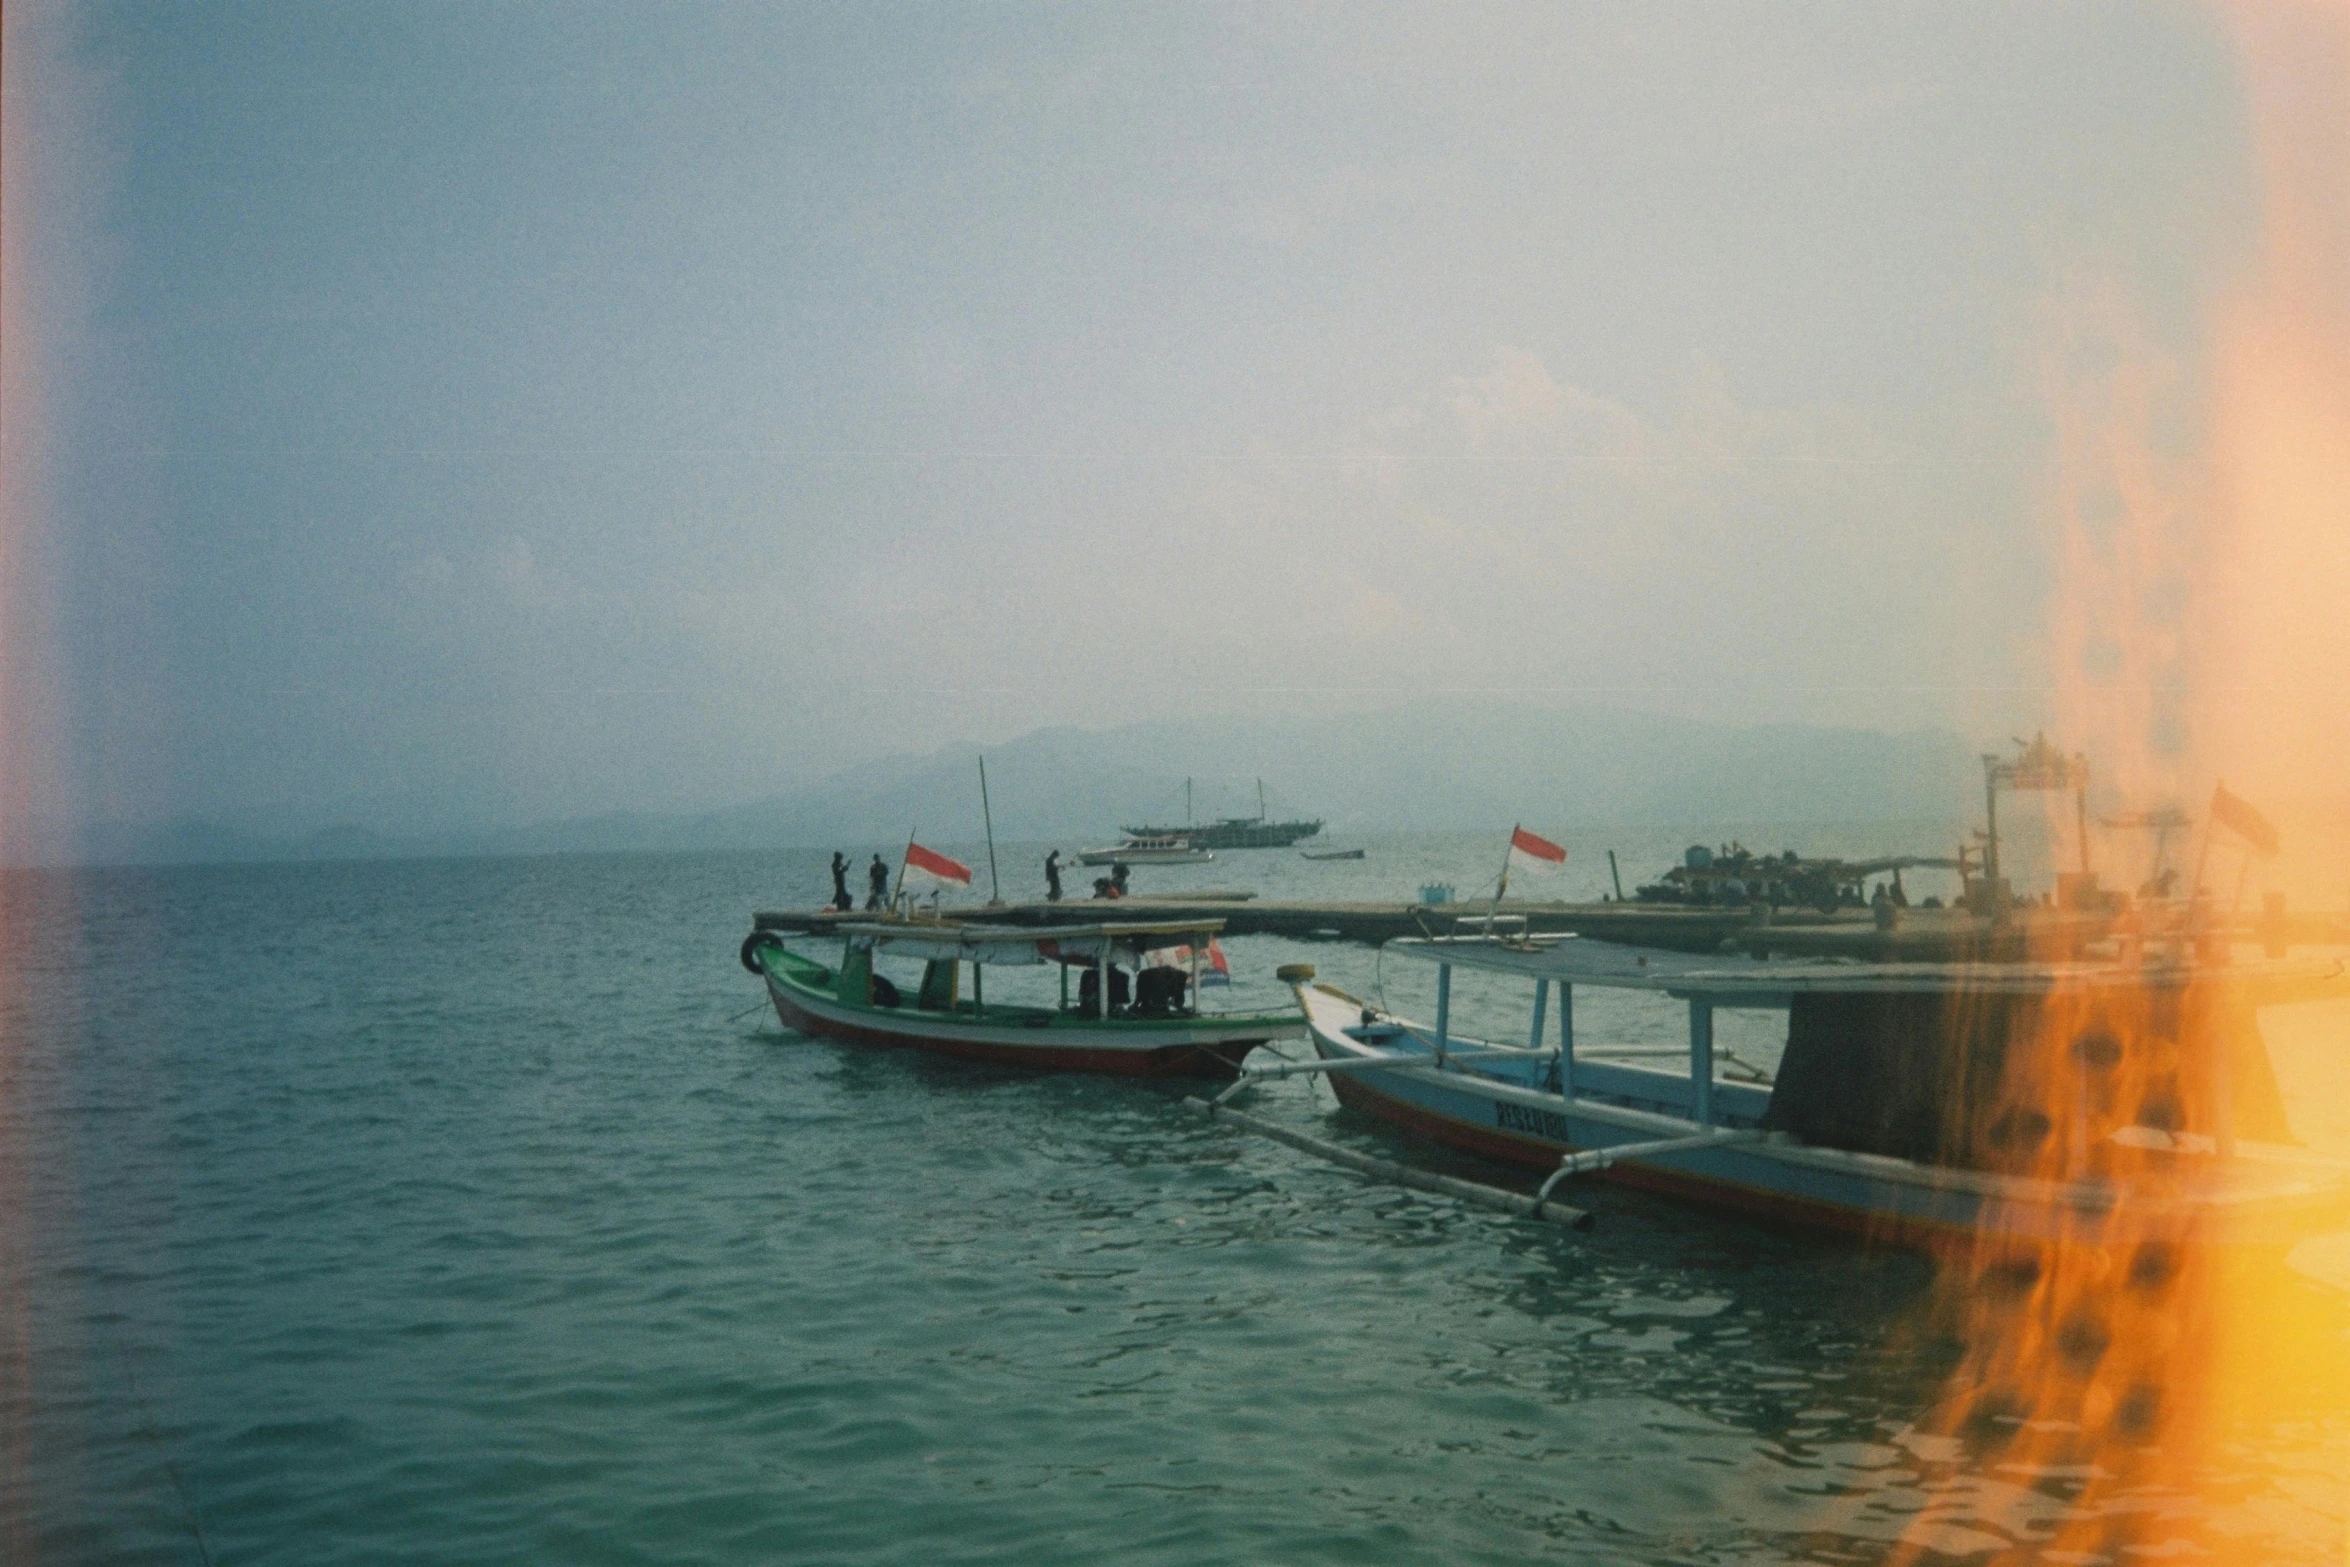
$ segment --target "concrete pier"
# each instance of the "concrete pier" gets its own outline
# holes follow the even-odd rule
[[[1301,940],[1333,940],[1375,945],[1397,937],[1484,933],[1490,904],[1438,904],[1133,897],[945,907],[936,911],[939,918],[1025,926],[1131,920],[1222,918],[1227,935],[1270,934]],[[1747,911],[1624,903],[1579,904],[1506,900],[1498,908],[1506,931],[1571,932],[1609,941],[1688,951],[1711,951],[1755,924]],[[870,914],[766,909],[755,915],[756,928],[799,933],[819,933],[836,925],[870,920]],[[1775,929],[1874,932],[1868,912],[1860,909],[1826,917],[1815,912],[1780,911]]]
[[[2112,917],[2022,907],[1997,926],[1962,909],[1904,909],[1892,929],[1881,928],[1868,908],[1830,914],[1781,908],[1762,918],[1754,909],[1604,902],[1596,904],[1505,900],[1500,906],[1504,932],[1565,933],[1616,943],[1690,952],[1741,950],[1757,956],[1837,956],[1869,961],[1954,962],[2068,953],[2117,932]],[[1375,945],[1397,937],[1484,934],[1488,905],[1264,900],[1244,895],[1176,897],[942,906],[936,918],[1020,926],[1220,918],[1229,936],[1261,934]],[[2283,946],[2350,943],[2350,919],[2314,913],[2236,921],[2226,928],[2234,940]],[[875,917],[859,912],[765,910],[753,916],[756,928],[809,935]]]

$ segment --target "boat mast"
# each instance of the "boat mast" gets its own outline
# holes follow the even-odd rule
[[[1191,826],[1193,821],[1193,813],[1192,792],[1193,782],[1191,778],[1187,776],[1185,786],[1186,807],[1185,824],[1187,828]]]
[[[1261,825],[1266,819],[1267,813],[1261,776],[1256,780],[1260,807],[1258,820]]]
[[[995,845],[984,760],[983,756],[978,759],[983,807],[983,819],[987,836],[991,878],[991,906],[998,906],[1002,904],[997,868]],[[976,1006],[977,968],[974,964]]]

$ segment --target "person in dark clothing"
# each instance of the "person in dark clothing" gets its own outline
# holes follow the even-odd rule
[[[1111,880],[1117,897],[1128,896],[1130,871],[1128,866],[1122,861],[1113,862]]]
[[[1078,1005],[1080,1016],[1099,1017],[1103,1016],[1100,972],[1089,966],[1081,972]],[[1130,999],[1130,983],[1127,975],[1121,967],[1111,963],[1108,968],[1110,1010],[1123,1013],[1128,1007]]]
[[[1149,966],[1139,970],[1134,979],[1132,1013],[1137,1016],[1175,1016],[1183,1012],[1185,995],[1190,983],[1189,975],[1181,969],[1165,966]]]
[[[831,855],[831,872],[833,884],[833,900],[831,906],[834,910],[844,912],[853,910],[855,906],[846,881],[850,861],[836,849]]]
[[[877,853],[868,868],[869,896],[865,906],[867,910],[882,909],[887,899],[890,875],[888,867]]]
[[[1063,896],[1060,872],[1059,856],[1057,848],[1048,853],[1044,868],[1048,885],[1047,896],[1049,901],[1061,901]]]

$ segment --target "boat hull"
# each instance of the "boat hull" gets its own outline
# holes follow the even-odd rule
[[[1048,1026],[953,1019],[913,1009],[853,1008],[768,971],[763,977],[780,1023],[795,1033],[868,1045],[913,1048],[973,1060],[1038,1068],[1125,1076],[1232,1078],[1250,1052],[1271,1039],[1300,1031],[1269,1017],[1113,1021],[1091,1025],[1054,1019]]]
[[[1127,827],[1120,829],[1136,837],[1179,835],[1188,838],[1195,846],[1213,850],[1287,847],[1303,839],[1319,834],[1324,824],[1320,819],[1308,821],[1268,822],[1251,819],[1238,819],[1210,825],[1186,825],[1182,827]]]
[[[2212,1189],[2206,1199],[2113,1203],[2112,1194],[2084,1185],[2035,1181],[1757,1137],[1755,1141],[1620,1161],[1601,1172],[1611,1181],[1774,1222],[1937,1251],[2003,1236],[2039,1245],[2094,1235],[2100,1243],[2239,1244],[2277,1247],[2350,1220],[2340,1180],[2288,1177]],[[1328,1073],[1340,1104],[1468,1153],[1537,1170],[1555,1170],[1565,1155],[1684,1135],[1693,1130],[1673,1098],[1686,1079],[1638,1068],[1578,1066],[1578,1077],[1605,1075],[1610,1105],[1596,1106],[1550,1089],[1530,1070],[1520,1083],[1481,1070],[1439,1069],[1429,1065]],[[1360,1013],[1300,987],[1316,1053],[1327,1061],[1374,1054],[1345,1029]],[[1759,1102],[1717,1122],[1726,1130],[1759,1131]],[[1653,1110],[1637,1109],[1643,1091],[1654,1092]],[[1736,1085],[1716,1084],[1717,1099]]]
[[[1089,866],[1100,866],[1118,863],[1137,864],[1193,864],[1213,862],[1214,853],[1198,848],[1173,849],[1161,848],[1139,849],[1098,848],[1081,850],[1077,857],[1080,863]]]

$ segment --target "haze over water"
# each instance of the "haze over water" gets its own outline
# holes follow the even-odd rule
[[[821,898],[822,855],[784,853],[322,864],[11,875],[4,1025],[19,1047],[4,1133],[18,1183],[6,1307],[34,1353],[0,1420],[20,1458],[5,1504],[10,1558],[46,1562],[769,1562],[1871,1562],[1940,1481],[1972,1495],[1942,1538],[1960,1550],[2059,1506],[2071,1480],[1984,1472],[1912,1430],[1949,1362],[1932,1330],[1928,1265],[1592,1186],[1599,1227],[1581,1237],[1387,1189],[1182,1114],[1175,1087],[1016,1072],[799,1040],[780,1031],[734,957],[750,909]],[[2350,1456],[2338,1423],[2244,1447],[2230,1517],[2280,1563],[2338,1561],[2324,1490]],[[1375,841],[1361,866],[1234,854],[1203,870],[1291,895],[1476,882],[1493,846],[1482,837]],[[1417,1011],[1403,974],[1358,948],[1235,938],[1233,1006],[1276,998],[1272,967],[1291,959]],[[1255,1094],[1258,1112],[1439,1165],[1290,1082]],[[1524,997],[1463,987],[1464,1024],[1498,1030],[1523,1017]],[[1670,1044],[1677,1020],[1591,1014],[1585,1024]],[[1624,839],[1626,866],[1656,867],[1679,843]]]

